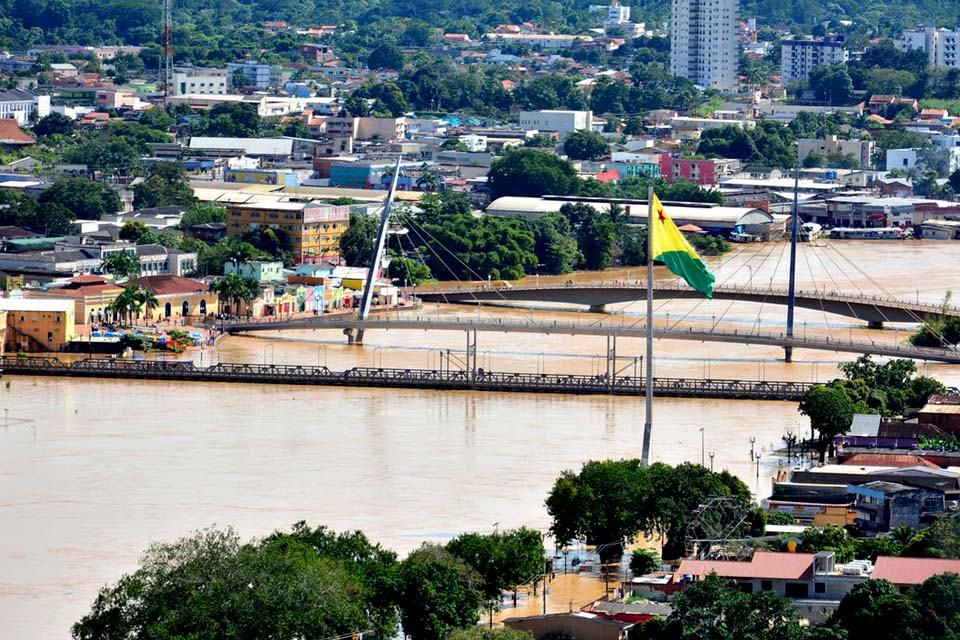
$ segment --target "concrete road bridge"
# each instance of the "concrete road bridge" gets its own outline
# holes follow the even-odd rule
[[[406,290],[424,302],[456,303],[509,302],[533,302],[556,303],[588,306],[590,311],[603,312],[606,305],[632,302],[645,299],[647,290],[646,283],[641,281],[627,282],[618,281],[597,283],[573,283],[565,285],[516,285],[509,287],[488,286],[443,288],[420,287]],[[905,323],[919,323],[926,315],[938,315],[944,311],[943,306],[892,298],[876,297],[826,290],[807,291],[797,290],[795,298],[796,306],[848,317],[867,322],[870,328],[882,328],[884,322]],[[714,299],[787,306],[789,298],[787,290],[734,286],[719,286],[714,289]],[[684,285],[657,283],[654,290],[659,303],[666,299],[703,298],[702,294]],[[947,307],[946,315],[960,318],[960,308]]]
[[[476,333],[483,332],[605,336],[609,338],[645,338],[647,326],[624,318],[614,318],[597,321],[522,320],[498,318],[478,318],[470,316],[436,316],[405,314],[390,315],[376,314],[362,320],[352,313],[335,316],[293,319],[287,320],[266,318],[255,321],[240,320],[216,325],[228,333],[241,333],[305,329],[342,329],[351,343],[362,342],[364,331],[374,329],[416,331],[463,331],[467,333],[467,351],[476,348]],[[960,364],[960,351],[909,346],[884,342],[847,340],[816,337],[787,336],[783,333],[767,333],[756,331],[686,328],[674,328],[654,325],[654,337],[661,339],[729,343],[875,355],[956,364]]]

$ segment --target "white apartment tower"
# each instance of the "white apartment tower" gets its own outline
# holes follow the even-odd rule
[[[811,70],[819,66],[826,66],[834,64],[844,64],[848,61],[849,55],[842,38],[830,38],[822,39],[809,38],[805,39],[782,39],[781,54],[781,69],[782,83],[784,87],[798,81],[807,80]]]
[[[896,41],[897,48],[904,51],[920,49],[927,53],[929,65],[935,67],[960,68],[960,31],[929,26],[921,28],[904,31],[902,38]]]
[[[739,0],[672,0],[671,50],[671,71],[673,75],[687,78],[700,87],[718,89],[722,91],[736,91],[738,87],[737,76],[738,48],[738,18]]]

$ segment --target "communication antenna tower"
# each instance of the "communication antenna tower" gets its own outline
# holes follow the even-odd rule
[[[173,82],[173,48],[172,25],[172,0],[163,0],[163,12],[161,38],[161,79],[163,100],[165,104]]]

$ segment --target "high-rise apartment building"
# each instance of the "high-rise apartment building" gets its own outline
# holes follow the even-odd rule
[[[920,49],[927,53],[928,64],[935,67],[960,68],[960,31],[928,26],[923,28],[908,30],[904,32],[902,38],[896,41],[897,48],[904,51]]]
[[[738,45],[737,37],[739,0],[672,0],[671,50],[671,71],[674,76],[687,78],[700,87],[718,89],[724,91],[736,91],[738,87],[737,77]]]
[[[811,70],[819,66],[828,66],[834,64],[844,64],[850,59],[843,38],[807,38],[805,39],[783,39],[781,46],[781,69],[782,83],[784,87],[796,82],[807,80]]]

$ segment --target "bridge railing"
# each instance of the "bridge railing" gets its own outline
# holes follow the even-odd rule
[[[419,293],[433,295],[482,293],[487,294],[529,291],[607,288],[630,289],[646,289],[647,283],[643,280],[613,280],[594,282],[580,282],[569,284],[519,284],[506,288],[483,285],[446,288],[436,285],[430,288],[417,286]],[[944,306],[920,301],[914,302],[891,296],[869,295],[862,292],[855,293],[823,289],[797,289],[795,296],[861,304],[893,306],[930,313],[940,313]],[[742,286],[721,286],[714,288],[718,292],[736,294],[762,296],[789,296],[788,289]],[[655,283],[655,291],[689,291],[689,288],[676,282]],[[960,308],[950,306],[947,311],[960,315]]]
[[[611,335],[625,337],[640,337],[646,334],[646,323],[632,322],[627,318],[610,318],[542,321],[500,317],[485,319],[473,315],[455,316],[443,316],[399,314],[395,317],[382,315],[361,321],[353,314],[344,314],[334,317],[304,318],[272,323],[268,326],[279,329],[334,329],[357,328],[380,329],[468,330],[537,333],[562,333],[590,335]],[[825,337],[786,336],[784,332],[725,330],[715,328],[703,329],[692,326],[681,328],[654,325],[654,331],[656,338],[711,341],[724,341],[736,343],[866,353],[886,356],[960,363],[960,351],[953,349],[943,349],[877,342],[873,340],[848,340]],[[265,326],[254,323],[225,324],[224,329],[237,332],[262,330]]]
[[[358,367],[342,371],[335,371],[323,366],[222,363],[205,367],[196,367],[193,362],[89,358],[72,362],[65,362],[55,357],[2,356],[0,364],[7,372],[42,375],[79,375],[129,378],[184,379],[199,381],[258,381],[297,384],[348,384],[439,388],[443,387],[500,390],[543,391],[569,393],[613,393],[638,394],[645,391],[645,379],[641,376],[620,376],[514,372],[453,369],[380,368]],[[810,387],[810,383],[786,381],[753,381],[717,379],[657,378],[653,381],[655,393],[674,396],[745,397],[779,399],[797,399]]]

